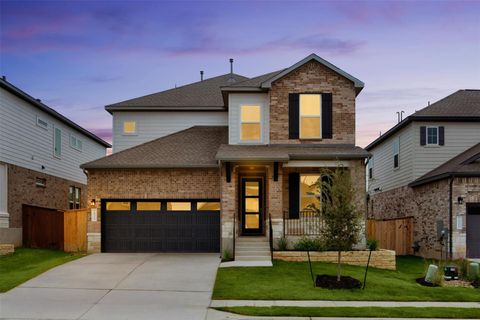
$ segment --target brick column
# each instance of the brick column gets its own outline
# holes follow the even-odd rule
[[[238,226],[238,221],[234,224],[235,219],[234,218],[237,211],[238,198],[238,185],[237,181],[238,177],[235,166],[231,166],[231,182],[226,182],[226,167],[224,163],[222,165],[220,178],[221,200],[221,248],[222,254],[227,249],[232,255],[233,253],[234,238],[237,232],[236,223]]]
[[[276,247],[278,240],[282,237],[284,233],[283,228],[283,196],[282,192],[283,176],[283,172],[282,163],[279,163],[278,174],[278,180],[274,182],[273,171],[274,171],[272,163],[267,168],[267,196],[267,214],[270,214],[272,220],[273,240],[274,247]],[[266,226],[267,230],[266,234],[269,235],[269,229],[268,220],[269,222],[268,216],[266,218],[267,224]]]

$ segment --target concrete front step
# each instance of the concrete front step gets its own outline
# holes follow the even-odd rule
[[[237,239],[236,237],[236,242],[258,242],[256,243],[260,242],[269,243],[269,239],[266,237],[238,237]]]
[[[235,258],[235,261],[271,261],[271,256],[260,256],[256,255],[246,256],[238,256],[238,254]]]
[[[268,246],[259,246],[261,245],[255,246],[252,245],[248,246],[242,245],[240,246],[236,246],[236,251],[251,251],[249,250],[256,251],[266,251],[270,252],[270,247]]]
[[[266,250],[244,250],[238,251],[238,250],[235,252],[237,256],[248,255],[256,255],[271,256],[271,255],[270,251]]]

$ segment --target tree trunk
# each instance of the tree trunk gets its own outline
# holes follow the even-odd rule
[[[341,281],[341,251],[338,251],[337,269],[337,280],[338,282]]]

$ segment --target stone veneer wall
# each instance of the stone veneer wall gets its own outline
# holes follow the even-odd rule
[[[5,255],[11,254],[14,253],[14,245],[12,244],[0,244],[0,256]]]
[[[150,198],[171,199],[178,199],[205,198],[216,199],[220,198],[220,174],[217,168],[208,169],[197,168],[193,169],[92,169],[88,171],[88,199],[96,199],[97,215],[98,221],[89,221],[87,230],[88,248],[88,252],[98,252],[102,249],[100,247],[101,233],[101,213],[100,211],[101,199],[146,199]]]
[[[36,171],[9,164],[8,164],[8,212],[10,216],[9,228],[22,228],[22,205],[24,204],[55,209],[64,210],[69,209],[69,203],[68,199],[70,186],[74,186],[81,189],[81,207],[85,209],[87,202],[87,190],[86,185],[64,179]],[[42,178],[46,179],[46,187],[36,187],[36,178]]]
[[[396,260],[395,251],[387,250],[381,250],[377,251],[372,251],[371,259],[369,265],[376,268],[392,270],[396,270]],[[369,251],[363,250],[361,251],[350,251],[342,252],[341,260],[343,264],[362,266],[366,266],[368,259]],[[301,251],[273,251],[273,259],[288,261],[308,261],[308,257],[307,252]],[[310,252],[310,257],[311,261],[318,261],[336,263],[338,258],[338,253],[335,251],[325,251],[323,252]]]
[[[274,82],[270,91],[270,143],[311,143],[334,144],[355,144],[355,91],[354,84],[349,80],[336,73],[323,65],[315,61],[310,61],[282,78]],[[289,93],[320,93],[322,92],[332,93],[333,101],[333,138],[321,140],[290,140],[288,136],[289,132],[288,109],[288,97]]]
[[[436,220],[442,220],[445,227],[449,227],[449,179],[439,181],[414,188],[406,186],[375,194],[371,196],[368,206],[368,217],[376,219],[387,219],[411,216],[415,217],[414,228],[414,241],[418,241],[420,245],[419,255],[430,258],[440,258],[442,247],[437,239]],[[453,191],[452,195],[453,203],[452,209],[453,227],[453,258],[466,257],[466,226],[465,222],[466,202],[480,202],[480,178],[455,178],[453,184]],[[464,222],[462,229],[457,229],[457,216],[461,216]],[[459,196],[465,199],[463,204],[456,203]]]

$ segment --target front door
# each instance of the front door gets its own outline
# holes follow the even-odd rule
[[[263,232],[263,178],[247,178],[245,177],[241,179],[240,210],[241,208],[240,216],[242,227],[242,235],[261,235]]]
[[[466,235],[467,258],[480,258],[480,231],[479,233],[480,227],[480,203],[467,203],[467,216],[466,227],[467,237]]]

